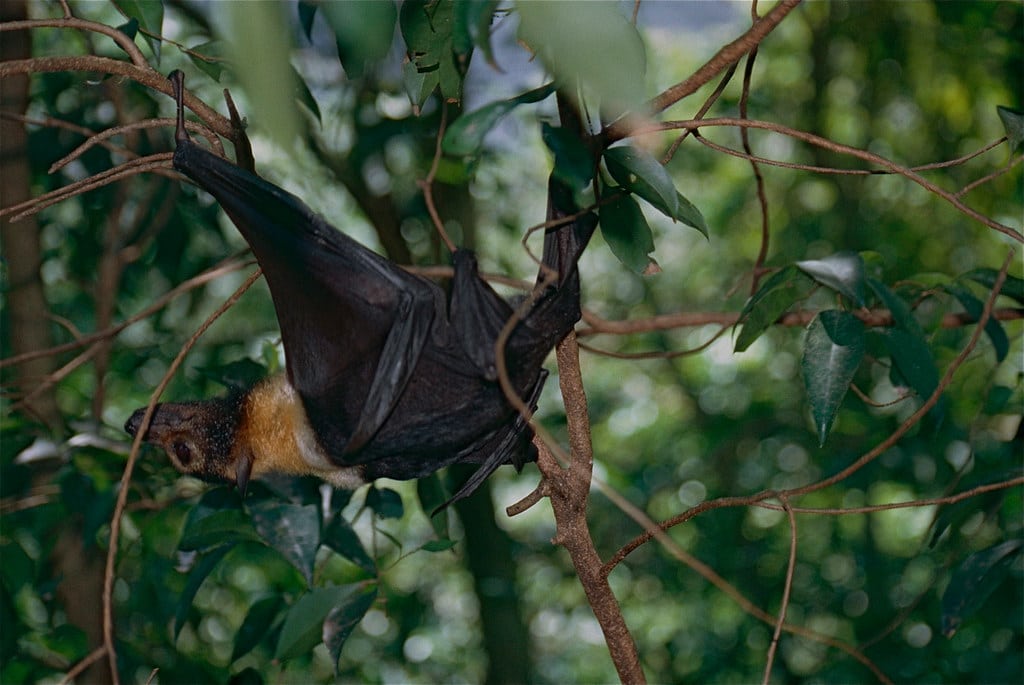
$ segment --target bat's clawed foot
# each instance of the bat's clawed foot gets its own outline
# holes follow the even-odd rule
[[[168,75],[168,79],[171,81],[174,92],[174,97],[177,105],[176,122],[175,139],[178,143],[189,139],[185,126],[184,117],[184,73],[180,70],[176,69]]]

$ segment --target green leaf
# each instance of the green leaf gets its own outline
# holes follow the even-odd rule
[[[335,35],[341,64],[350,79],[361,77],[367,72],[370,66],[386,57],[391,48],[397,16],[395,4],[389,0],[378,2],[328,2],[319,4],[325,18],[333,30]]]
[[[151,35],[144,34],[145,39],[150,47],[158,65],[160,64],[162,27],[164,12],[163,2],[152,0],[115,0],[115,3],[123,14],[131,19],[136,19],[139,26]]]
[[[440,540],[432,540],[425,543],[419,548],[422,550],[433,553],[449,550],[456,546],[457,542],[451,539],[444,539]]]
[[[1000,295],[1004,295],[1013,299],[1019,303],[1024,304],[1024,279],[1018,278],[1008,274],[1000,291]],[[991,289],[995,286],[999,273],[996,269],[980,268],[967,273],[963,277],[974,281]]]
[[[336,513],[325,530],[323,536],[323,544],[358,566],[372,575],[376,575],[377,569],[375,562],[367,553],[360,539],[348,522],[340,514]]]
[[[819,438],[819,444],[823,445],[833,424],[842,401],[863,358],[865,345],[863,323],[850,313],[838,310],[827,310],[819,313],[808,327],[801,364],[806,388]]]
[[[651,262],[650,253],[654,251],[654,246],[652,232],[639,206],[630,195],[622,195],[601,206],[599,213],[599,219],[602,235],[616,257],[628,268],[638,273],[643,273]],[[608,192],[615,192],[616,188],[609,188]]]
[[[176,640],[184,625],[196,594],[204,581],[230,550],[236,545],[232,542],[215,548],[207,553],[200,556],[189,573],[183,590],[179,599],[175,618],[174,637]]]
[[[677,219],[686,225],[691,227],[697,230],[707,238],[710,236],[709,229],[704,216],[696,206],[680,193],[677,193],[677,198],[678,210]]]
[[[332,658],[336,676],[338,673],[338,666],[344,644],[354,629],[362,619],[373,604],[377,596],[377,587],[372,585],[369,589],[353,596],[331,610],[323,623],[322,630],[322,638]]]
[[[320,543],[320,515],[318,507],[314,505],[298,505],[271,500],[249,506],[251,517],[257,531],[269,546],[277,551],[290,563],[300,571],[308,584],[312,583],[313,567],[317,550]]]
[[[794,266],[790,265],[776,272],[763,282],[755,294],[749,299],[741,313],[738,323],[743,325],[737,337],[733,351],[743,352],[792,305],[806,297],[812,287],[812,281]]]
[[[299,0],[297,7],[300,24],[307,40],[312,40],[312,31],[316,13],[319,4],[308,0]]]
[[[403,67],[403,87],[417,111],[426,101],[439,84],[439,76],[437,70],[427,71],[419,71],[414,62],[409,61]]]
[[[262,132],[268,134],[282,149],[291,150],[304,124],[293,99],[281,95],[301,92],[300,80],[296,81],[296,73],[290,62],[292,47],[290,41],[291,32],[281,29],[289,24],[285,4],[276,0],[252,3],[227,2],[223,4],[228,27],[225,35],[236,37],[230,44],[232,64],[251,103],[251,111],[259,115],[254,119]]]
[[[860,255],[852,252],[841,252],[819,260],[806,260],[795,263],[799,268],[820,283],[840,293],[858,306],[865,306],[865,285],[864,263]]]
[[[915,318],[909,304],[891,290],[884,284],[872,278],[867,278],[866,282],[875,294],[890,311],[896,327],[924,338],[924,331]]]
[[[985,326],[985,331],[993,346],[997,362],[1002,362],[1007,356],[1009,349],[1009,341],[1001,324],[997,319],[990,317]],[[964,287],[958,284],[948,284],[944,288],[957,298],[968,314],[976,320],[980,319],[985,305]]]
[[[260,643],[278,620],[279,616],[286,605],[281,595],[274,594],[256,601],[250,608],[236,635],[231,658],[232,662],[247,654]]]
[[[645,151],[627,145],[607,149],[604,153],[604,158],[610,174],[621,185],[642,198],[668,217],[679,221],[700,231],[706,238],[709,234],[706,222],[702,214],[690,201],[677,191],[667,170],[658,160]]]
[[[213,40],[190,48],[186,54],[195,66],[215,80],[219,82],[224,69],[224,65],[228,62],[228,47],[223,41]]]
[[[1005,129],[1011,151],[1015,150],[1024,140],[1024,113],[1013,109],[1002,106],[997,106],[997,113]]]
[[[292,71],[295,87],[294,91],[296,100],[307,108],[314,116],[318,122],[322,122],[321,112],[317,102],[304,80],[293,67]]]
[[[133,17],[126,22],[118,26],[117,30],[124,34],[134,41],[139,29],[139,20]]]
[[[906,383],[924,400],[928,399],[937,389],[939,382],[938,370],[930,350],[923,337],[919,333],[897,328],[890,328],[880,333],[890,354],[895,369]],[[936,418],[941,418],[944,412],[943,402],[939,401],[932,410]]]
[[[387,488],[378,488],[375,486],[371,486],[367,493],[366,500],[366,505],[382,519],[387,519],[391,518],[396,519],[402,517],[404,513],[404,507],[399,493],[394,490]]]
[[[605,150],[603,156],[609,171],[613,178],[621,185],[650,203],[675,221],[678,216],[678,194],[673,182],[664,166],[647,151],[628,145],[622,145]]]
[[[313,589],[298,599],[287,613],[281,630],[274,659],[287,659],[306,654],[324,640],[324,621],[331,611],[347,602],[359,586],[352,585],[326,587]]]
[[[585,187],[593,177],[594,170],[593,163],[589,150],[578,135],[566,129],[552,126],[545,121],[542,125],[542,140],[554,155],[553,175],[576,191]]]
[[[560,84],[566,84],[571,92],[579,81],[585,92],[597,97],[603,110],[613,115],[641,108],[645,98],[645,81],[646,59],[644,44],[636,28],[619,10],[617,3],[605,2],[578,3],[547,0],[518,1],[515,6],[520,16],[519,37],[534,51]]]
[[[446,130],[442,143],[442,148],[446,154],[460,156],[476,154],[482,146],[484,137],[501,119],[519,105],[538,102],[548,97],[555,90],[553,84],[547,84],[538,88],[509,99],[488,104],[470,113],[461,116]]]
[[[436,79],[425,80],[439,86],[445,100],[456,102],[461,100],[463,72],[468,61],[467,56],[456,53],[454,42],[454,4],[452,0],[404,0],[399,13],[399,23],[411,62],[419,73],[436,73]],[[415,103],[421,105],[432,90],[426,92],[420,91],[421,100]]]
[[[433,473],[417,480],[417,493],[421,508],[427,516],[438,538],[444,540],[450,537],[448,526],[448,515],[447,510],[441,511],[434,515],[430,514],[447,501],[449,496],[436,473]]]
[[[499,4],[499,0],[463,0],[454,4],[455,24],[459,31],[467,32],[471,44],[481,49],[487,62],[493,67],[497,68],[491,43],[491,23],[495,12]],[[464,48],[462,52],[469,52]]]
[[[1006,578],[1012,565],[1021,554],[1024,541],[1017,539],[999,544],[971,555],[956,569],[943,595],[942,602],[942,632],[948,638],[954,635],[964,620],[977,611]]]
[[[215,512],[187,524],[178,548],[183,551],[198,551],[221,545],[227,541],[237,542],[241,540],[261,542],[260,538],[247,515],[239,509],[229,509]]]

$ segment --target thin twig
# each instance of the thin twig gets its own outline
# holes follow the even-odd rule
[[[115,685],[119,685],[120,681],[118,670],[116,647],[114,642],[113,591],[117,553],[122,515],[125,510],[131,477],[143,440],[160,397],[188,353],[198,340],[215,321],[234,304],[263,273],[258,268],[246,280],[222,305],[205,320],[185,344],[172,362],[160,383],[154,391],[146,408],[140,425],[133,440],[132,447],[119,484],[117,501],[111,519],[102,600],[104,645]]]

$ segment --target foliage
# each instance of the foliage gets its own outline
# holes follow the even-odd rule
[[[763,35],[734,4],[641,3],[635,23],[624,4],[416,0],[354,13],[348,3],[259,3],[256,17],[185,4],[116,1],[70,5],[32,3],[35,24],[3,30],[32,33],[32,54],[0,64],[0,79],[30,73],[26,164],[34,197],[22,206],[3,201],[5,255],[16,241],[37,242],[47,309],[45,349],[60,343],[45,383],[23,375],[16,264],[4,264],[0,470],[0,682],[55,681],[107,643],[99,629],[104,555],[117,540],[108,575],[118,673],[126,680],[177,682],[500,681],[513,664],[535,682],[607,682],[624,671],[601,633],[591,592],[606,575],[646,677],[655,682],[1012,681],[1022,674],[1022,430],[1021,261],[1006,254],[1020,239],[1022,213],[1019,6],[1011,3],[808,4],[756,10],[776,23]],[[256,483],[246,495],[180,478],[161,455],[144,451],[127,486],[118,487],[130,449],[120,426],[151,394],[192,332],[243,282],[240,239],[207,198],[169,175],[167,159],[82,192],[71,184],[171,148],[163,73],[184,68],[197,100],[215,108],[225,87],[248,122],[260,172],[292,189],[353,235],[404,263],[445,264],[438,226],[479,252],[485,271],[528,277],[535,264],[514,242],[543,221],[545,177],[554,172],[599,212],[601,230],[581,262],[587,320],[577,333],[586,346],[582,368],[599,495],[578,501],[604,568],[576,568],[550,543],[569,534],[547,499],[511,519],[503,511],[538,483],[535,469],[494,476],[494,506],[430,514],[450,490],[451,475],[345,493],[305,479]],[[281,367],[273,308],[259,285],[216,321],[169,382],[165,398],[210,396]],[[538,424],[581,459],[573,401],[557,402],[552,382],[541,402]],[[228,118],[192,107],[204,125],[241,149]],[[707,59],[742,34],[752,42],[717,66]],[[242,25],[269,21],[280,46]],[[51,392],[60,413],[48,416],[35,401]],[[80,69],[46,59],[102,57]],[[633,519],[621,498],[667,530]],[[493,631],[527,625],[518,638]],[[501,555],[504,571],[479,565]]]

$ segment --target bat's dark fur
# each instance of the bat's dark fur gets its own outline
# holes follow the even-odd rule
[[[179,118],[173,166],[215,197],[249,244],[266,277],[278,316],[287,362],[287,382],[297,394],[320,451],[328,459],[306,473],[344,469],[367,481],[381,477],[408,479],[421,477],[455,462],[482,465],[454,498],[467,496],[500,464],[522,465],[536,456],[528,423],[512,408],[496,380],[495,341],[514,311],[478,274],[475,256],[466,249],[453,253],[454,277],[449,298],[438,285],[406,271],[343,234],[286,191],[192,143],[184,129],[180,71],[171,76],[176,86]],[[545,234],[544,262],[559,278],[541,294],[510,335],[503,352],[513,387],[528,406],[534,408],[546,375],[541,363],[580,318],[578,260],[595,227],[594,215],[586,214]],[[245,398],[158,405],[146,439],[165,447],[180,469],[244,483],[252,473],[297,469],[254,462],[256,451],[238,443],[266,427],[246,424],[259,412],[247,410]],[[548,219],[564,218],[577,212],[571,193],[560,181],[550,181]],[[142,415],[141,409],[125,424],[129,434],[137,432]],[[220,430],[232,433],[213,440]],[[189,464],[177,458],[185,451]]]

